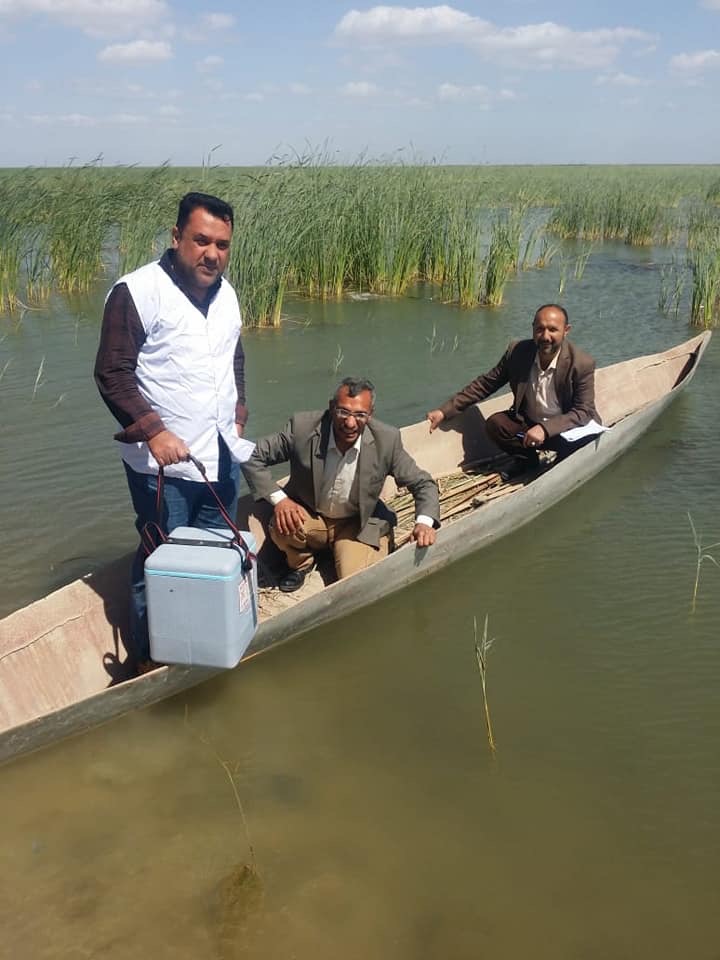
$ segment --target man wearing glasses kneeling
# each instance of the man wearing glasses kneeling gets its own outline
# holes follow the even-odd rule
[[[417,548],[433,545],[439,523],[438,486],[428,473],[420,469],[403,447],[399,429],[372,419],[375,402],[375,388],[367,378],[345,378],[339,385],[326,411],[295,413],[282,431],[259,439],[250,460],[241,466],[255,500],[266,499],[274,509],[269,536],[285,555],[288,569],[278,584],[283,593],[298,590],[315,564],[315,554],[328,547],[332,550],[337,576],[342,579],[371,565],[387,555],[394,515],[379,497],[387,475],[393,476],[398,486],[407,487],[415,501],[416,521],[412,536]],[[269,467],[283,462],[290,462],[290,478],[283,489],[273,480]]]

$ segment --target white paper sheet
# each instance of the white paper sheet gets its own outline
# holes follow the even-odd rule
[[[574,442],[585,437],[599,434],[611,429],[600,424],[596,420],[592,419],[583,426],[575,427],[561,433],[562,438],[570,442]]]

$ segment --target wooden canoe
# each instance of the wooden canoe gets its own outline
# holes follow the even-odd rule
[[[666,351],[621,362],[596,371],[596,403],[604,424],[612,428],[552,468],[503,489],[497,474],[489,480],[492,495],[475,497],[477,507],[442,525],[434,547],[420,550],[409,544],[398,548],[383,561],[348,580],[326,584],[318,577],[299,595],[280,595],[277,590],[262,590],[259,628],[244,660],[368,604],[483,547],[529,521],[588,480],[627,449],[691,380],[711,335],[708,331]],[[139,677],[124,680],[128,557],[62,588],[0,621],[0,762],[86,730],[133,709],[149,705],[208,679],[215,671],[195,667],[165,666]],[[507,396],[498,396],[473,407],[430,435],[426,420],[403,429],[404,444],[420,464],[438,478],[449,475],[465,464],[486,461],[497,453],[484,435],[484,417],[507,406]],[[265,551],[271,549],[249,496],[240,503],[241,526],[252,529]],[[382,494],[387,499],[397,493],[391,480]]]

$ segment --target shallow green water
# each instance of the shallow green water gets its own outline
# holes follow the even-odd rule
[[[703,567],[697,612],[689,613],[696,562],[687,510],[708,542],[720,540],[717,485],[720,448],[714,433],[720,341],[714,340],[691,387],[630,453],[539,520],[481,553],[339,624],[315,632],[185,696],[3,768],[0,804],[0,958],[258,957],[337,958],[715,958],[720,937],[717,884],[720,848],[719,671],[720,570]],[[131,546],[133,537],[127,496],[109,436],[113,427],[89,380],[102,295],[93,300],[25,316],[19,328],[1,325],[1,397],[2,611],[8,611]],[[292,408],[323,406],[331,389],[340,348],[340,375],[370,372],[379,387],[379,415],[396,424],[419,419],[429,406],[496,360],[509,338],[525,334],[534,307],[557,296],[557,270],[520,276],[501,310],[464,312],[423,299],[318,305],[299,303],[282,330],[247,334],[252,433],[274,428]],[[652,253],[605,246],[565,295],[577,339],[604,363],[681,342],[688,328],[655,314],[659,279]],[[486,616],[494,640],[487,686],[499,754],[488,755],[471,623]],[[217,759],[228,761],[244,805],[260,875],[259,885],[236,887],[227,879],[250,855],[228,774]],[[31,397],[42,355],[45,383]]]

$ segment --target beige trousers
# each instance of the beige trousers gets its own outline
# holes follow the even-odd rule
[[[332,549],[337,577],[341,579],[368,567],[387,556],[389,551],[389,537],[382,537],[378,549],[356,540],[359,529],[359,517],[332,519],[310,514],[303,527],[297,534],[283,535],[276,528],[273,521],[270,525],[270,536],[274,543],[285,553],[288,565],[292,569],[302,569],[311,567],[315,553],[327,548]]]

